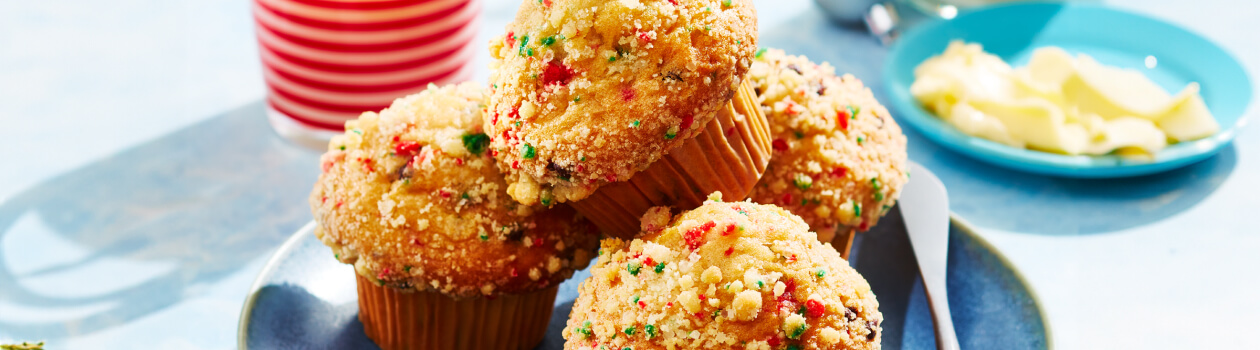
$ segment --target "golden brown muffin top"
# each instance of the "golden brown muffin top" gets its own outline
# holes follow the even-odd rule
[[[490,42],[492,62],[490,107],[485,119],[499,166],[508,172],[509,194],[525,204],[575,201],[584,198],[604,183],[625,181],[701,130],[730,99],[747,71],[756,47],[756,15],[750,0],[547,0],[524,2],[506,34]]]
[[[867,282],[829,245],[820,243],[802,220],[779,207],[745,202],[723,203],[712,198],[701,207],[672,217],[666,207],[656,207],[643,217],[644,234],[631,242],[605,238],[599,258],[591,270],[593,276],[582,283],[564,332],[565,349],[664,349],[668,348],[777,349],[796,345],[801,349],[879,349],[882,314]]]
[[[484,91],[474,83],[439,87],[431,85],[425,91],[395,100],[390,107],[378,113],[368,112],[346,123],[346,134],[334,137],[321,160],[323,170],[309,199],[317,225],[316,235],[334,251],[336,259],[353,264],[359,274],[380,284],[405,289],[436,291],[455,297],[525,293],[549,287],[570,277],[573,270],[586,267],[597,241],[597,229],[565,206],[550,209],[518,204],[505,194],[506,184],[486,149],[489,139],[481,131]]]
[[[749,75],[771,126],[774,154],[765,174],[749,196],[755,202],[777,204],[798,215],[817,232],[829,232],[837,227],[864,230],[875,224],[895,204],[901,189],[908,180],[906,139],[897,123],[860,80],[850,75],[837,77],[829,63],[815,64],[803,56],[788,56],[781,50],[771,49],[759,52]]]

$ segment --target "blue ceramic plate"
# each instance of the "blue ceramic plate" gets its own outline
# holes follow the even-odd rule
[[[331,251],[315,238],[310,223],[294,235],[277,251],[256,280],[242,309],[238,337],[239,349],[377,349],[376,345],[365,336],[357,316],[357,302],[353,268],[334,260]],[[959,339],[964,349],[1049,349],[1048,331],[1036,299],[1010,265],[985,242],[969,230],[962,221],[955,219],[952,223],[948,264],[948,294]],[[885,319],[883,340],[885,349],[935,349],[931,320],[918,271],[898,210],[892,210],[873,231],[858,236],[852,258],[857,268],[869,281],[878,299]],[[560,332],[569,314],[579,282],[590,275],[586,270],[575,273],[574,278],[561,285],[547,336],[538,349],[563,349]]]
[[[1202,37],[1163,21],[1098,5],[1080,4],[1025,3],[985,8],[962,14],[951,20],[935,20],[918,25],[905,32],[892,47],[884,68],[884,81],[892,106],[898,114],[898,121],[911,125],[930,139],[955,151],[995,165],[1036,173],[1070,177],[1100,178],[1142,175],[1168,170],[1193,163],[1213,155],[1233,139],[1238,128],[1245,124],[1244,114],[1252,97],[1252,88],[1247,74],[1237,61],[1221,48]],[[1153,161],[1128,160],[1117,156],[1069,156],[1015,148],[964,134],[921,107],[909,92],[915,67],[927,58],[942,53],[949,42],[956,39],[982,44],[986,51],[1001,57],[1014,66],[1024,66],[1034,49],[1045,46],[1059,46],[1072,53],[1087,53],[1106,65],[1138,69],[1167,91],[1176,92],[1190,82],[1200,82],[1202,97],[1223,129],[1220,133],[1204,139],[1175,144],[1156,154]],[[1152,55],[1158,64],[1148,69],[1144,61]]]

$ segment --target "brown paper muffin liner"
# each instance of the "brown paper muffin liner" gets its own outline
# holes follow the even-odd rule
[[[529,294],[517,295],[501,295],[495,298],[477,298],[457,300],[436,292],[405,292],[390,287],[378,286],[368,279],[356,274],[359,303],[359,316],[367,336],[384,350],[409,349],[441,349],[445,350],[476,349],[533,349],[543,340],[549,323],[557,290],[556,286]]]
[[[665,205],[687,210],[700,206],[711,192],[721,191],[725,200],[744,200],[766,169],[771,155],[771,139],[768,121],[759,107],[759,102],[746,78],[732,99],[700,133],[626,181],[604,185],[587,198],[573,203],[573,207],[596,225],[606,234],[624,239],[635,236],[640,230],[640,218],[650,207]]]
[[[849,258],[852,248],[854,239],[857,233],[855,229],[844,227],[838,225],[834,232],[834,237],[830,239],[832,246],[839,252],[841,257],[847,261]],[[822,235],[820,233],[820,239],[823,239]]]

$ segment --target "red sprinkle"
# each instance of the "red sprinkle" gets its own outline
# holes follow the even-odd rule
[[[734,127],[730,127],[725,131],[726,136],[731,136],[736,130],[736,128]]]
[[[725,236],[729,235],[735,231],[736,227],[736,225],[732,223],[733,224],[727,224],[726,228],[724,230],[721,235]]]
[[[638,39],[642,42],[646,43],[651,41],[652,39],[650,35],[646,32],[639,32],[638,35]]]
[[[515,267],[512,267],[510,271],[510,277],[517,277],[518,275],[518,273]]]
[[[412,238],[411,243],[414,245],[419,246],[423,246],[423,243],[417,238]]]
[[[442,198],[449,198],[451,197],[451,193],[444,190],[439,190],[439,193]]]
[[[325,196],[321,198],[321,204],[324,203],[326,203],[327,199],[327,197]]]
[[[629,101],[633,99],[635,97],[635,93],[633,89],[628,87],[622,89],[622,96],[625,101]]]
[[[694,121],[694,116],[690,115],[683,117],[682,120],[680,127],[680,131],[684,131],[689,129],[692,125]]]
[[[377,275],[378,279],[383,279],[390,274],[391,270],[387,267],[386,267]]]
[[[729,256],[733,253],[735,247],[731,246],[724,252],[724,255]]]
[[[820,317],[825,313],[825,309],[821,302],[811,299],[805,302],[807,316],[812,317]]]
[[[786,141],[782,139],[776,139],[772,141],[772,146],[774,150],[779,151],[785,151],[789,149],[789,147]]]
[[[707,299],[707,297],[703,294],[699,294],[698,296],[699,300],[704,301],[708,300]]]
[[[397,142],[394,147],[394,153],[400,156],[406,157],[410,157],[415,155],[421,148],[419,144],[413,141],[409,141],[399,142],[395,141]]]
[[[541,80],[544,86],[548,86],[553,84],[557,84],[562,86],[566,85],[572,79],[574,72],[568,67],[553,61],[545,68],[541,76]]]
[[[576,167],[576,171],[579,173],[585,172],[584,171],[584,166],[580,164],[579,163]]]
[[[534,246],[536,247],[540,247],[544,244],[544,240],[541,238],[534,238],[533,243]]]
[[[847,130],[850,117],[846,109],[842,109],[837,112],[837,122],[838,127],[842,130]]]
[[[458,166],[459,165],[463,165],[464,163],[463,159],[461,158],[456,158],[455,160]]]
[[[372,165],[372,159],[370,158],[359,158],[359,159],[364,165],[365,170],[369,172],[374,172],[374,169]]]
[[[791,204],[792,202],[792,197],[791,193],[784,193],[781,198],[781,202],[784,204]]]
[[[505,37],[505,41],[509,47],[514,46],[515,46],[515,37],[514,32],[510,31],[509,31]]]
[[[776,336],[768,339],[767,340],[768,345],[772,347],[776,347],[780,345],[781,342],[780,339]]]
[[[650,257],[646,257],[643,262],[644,265],[647,266],[654,266],[653,262],[654,262],[652,258]]]
[[[641,309],[646,307],[646,303],[643,301],[638,301],[638,305]]]
[[[514,160],[512,164],[512,168],[515,169],[519,169],[519,161],[515,160]]]
[[[858,230],[861,231],[866,231],[868,228],[869,230],[869,225],[867,221],[863,220],[858,227]]]
[[[672,307],[673,305],[672,301],[670,302],[668,302],[666,306],[668,308]]]
[[[709,221],[701,225],[694,227],[684,233],[684,238],[688,247],[692,250],[698,249],[703,243],[704,234],[717,225],[714,221]]]
[[[844,177],[847,173],[848,169],[842,166],[841,166],[835,168],[831,171],[831,175],[837,177]]]
[[[338,201],[335,205],[334,208],[339,208],[342,204],[343,206],[343,202],[342,201]]]

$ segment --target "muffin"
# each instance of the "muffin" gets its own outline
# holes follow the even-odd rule
[[[571,203],[605,232],[625,237],[637,233],[638,217],[652,205],[698,206],[709,192],[716,191],[741,199],[759,178],[769,157],[768,127],[750,89],[743,84],[756,49],[756,15],[750,0],[699,1],[695,0],[607,1],[585,0],[525,1],[504,36],[491,40],[491,92],[485,122],[496,159],[507,174],[510,195],[523,204]],[[610,184],[622,185],[611,194],[595,195]]]
[[[800,218],[778,207],[747,202],[722,203],[717,197],[696,209],[671,217],[669,208],[655,207],[641,219],[646,233],[629,242],[613,238],[603,240],[599,258],[591,270],[593,276],[582,283],[564,332],[565,349],[675,349],[698,348],[747,349],[876,349],[880,348],[882,314],[867,282],[827,244],[821,243]]]
[[[801,217],[824,242],[832,242],[846,257],[854,231],[867,231],[895,204],[901,189],[908,180],[906,139],[897,123],[861,81],[851,75],[835,76],[833,67],[826,63],[815,64],[803,56],[790,56],[776,49],[759,52],[750,72],[750,78],[772,129],[774,154],[766,173],[749,195],[754,202],[778,205]]]
[[[551,208],[518,204],[506,194],[507,185],[487,151],[489,138],[481,132],[484,91],[473,83],[429,88],[423,92],[395,100],[390,107],[378,113],[368,112],[346,123],[346,134],[334,137],[321,160],[323,170],[309,199],[317,226],[315,233],[342,263],[353,264],[357,274],[360,315],[366,334],[383,348],[502,349],[532,348],[542,340],[552,309],[557,285],[590,262],[599,235],[595,227],[564,205]]]

